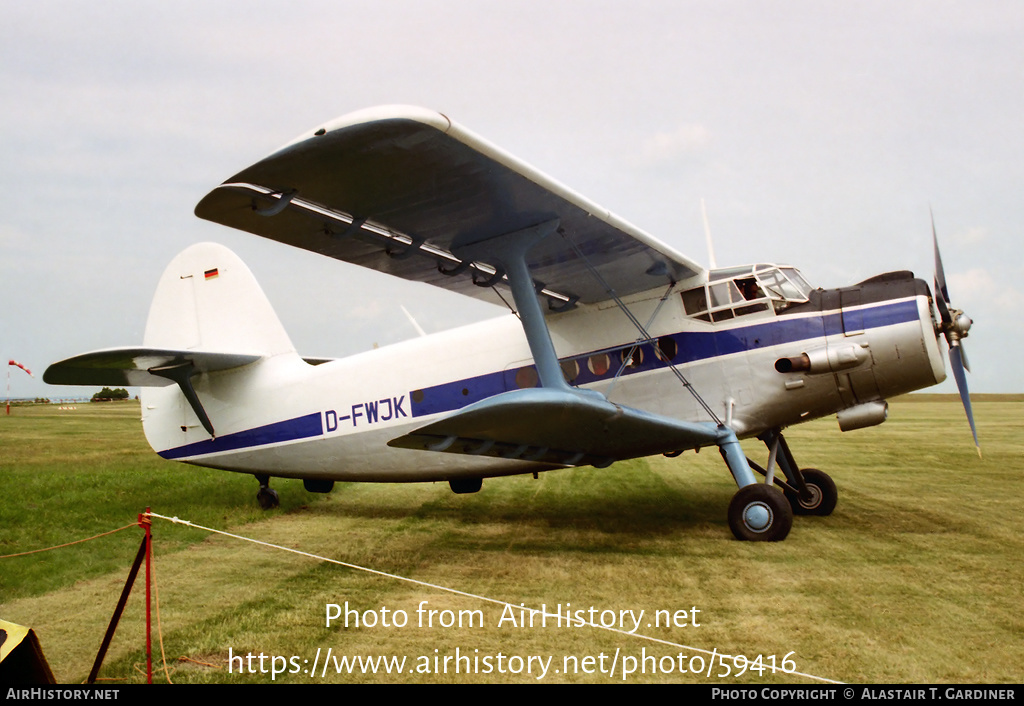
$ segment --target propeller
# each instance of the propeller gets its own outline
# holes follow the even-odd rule
[[[967,336],[973,322],[963,311],[952,307],[941,259],[933,214],[931,218],[935,259],[935,299],[940,317],[940,328],[946,339],[949,349],[949,357],[953,373],[972,433],[979,457],[982,456],[973,415],[965,372],[970,370],[962,342]]]

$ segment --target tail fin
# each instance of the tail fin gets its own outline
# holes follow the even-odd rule
[[[218,352],[248,353],[268,357],[296,351],[267,299],[247,266],[229,249],[216,243],[199,243],[183,251],[169,264],[159,282],[151,307],[144,337],[145,347]]]
[[[50,365],[43,380],[51,384],[92,385],[126,385],[147,388],[166,388],[177,384],[200,424],[213,437],[215,430],[192,383],[195,376],[238,368],[295,351],[277,316],[248,268],[233,252],[218,244],[200,243],[185,250],[172,261],[160,279],[149,314],[143,346],[108,349],[87,353]],[[175,394],[172,389],[170,398],[166,390],[143,390],[144,422],[150,417],[145,410],[168,407]],[[167,424],[144,424],[150,437],[151,426],[162,431]],[[149,439],[156,450],[164,442]],[[181,423],[172,426],[186,430],[189,424]]]

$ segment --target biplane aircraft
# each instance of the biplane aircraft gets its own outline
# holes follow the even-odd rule
[[[257,498],[265,509],[278,504],[270,477],[300,478],[310,491],[329,492],[335,481],[404,482],[447,481],[456,494],[479,491],[484,478],[587,465],[602,468],[624,459],[717,446],[738,488],[727,511],[730,527],[739,540],[782,540],[791,529],[794,514],[830,515],[837,501],[837,487],[825,472],[799,468],[783,436],[785,427],[835,413],[842,431],[877,425],[887,418],[887,398],[936,384],[946,377],[938,338],[944,336],[973,432],[961,344],[972,321],[950,304],[936,241],[936,292],[910,272],[890,272],[843,289],[814,289],[793,266],[770,264],[708,269],[434,111],[393,106],[352,113],[316,128],[214,188],[195,208],[199,217],[361,266],[506,305],[512,314],[334,360],[303,358],[296,350],[249,270],[233,252],[213,243],[194,244],[171,262],[158,285],[141,346],[89,352],[51,365],[44,377],[49,383],[140,386],[146,438],[160,457],[254,475],[260,484]],[[738,440],[756,437],[768,447],[765,467],[746,457]]]

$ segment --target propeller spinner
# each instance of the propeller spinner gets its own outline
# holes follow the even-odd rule
[[[962,342],[967,336],[973,322],[962,310],[954,309],[951,304],[939,249],[933,215],[932,224],[935,259],[935,299],[941,320],[939,328],[946,338],[949,349],[949,357],[952,370],[971,429],[979,457],[981,457],[981,451],[976,430],[965,372],[970,370]]]

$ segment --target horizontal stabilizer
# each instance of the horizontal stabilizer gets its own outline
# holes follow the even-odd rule
[[[49,384],[119,386],[162,387],[176,383],[168,375],[150,371],[163,371],[188,367],[190,374],[208,373],[240,367],[258,361],[261,356],[252,354],[175,350],[141,347],[124,347],[92,351],[50,365],[44,374],[44,381]]]
[[[719,436],[718,427],[709,423],[689,423],[613,404],[602,396],[574,390],[564,391],[547,388],[534,388],[508,392],[475,403],[451,415],[389,442],[394,447],[514,459],[564,466],[593,465],[601,468],[615,461],[715,444]]]

